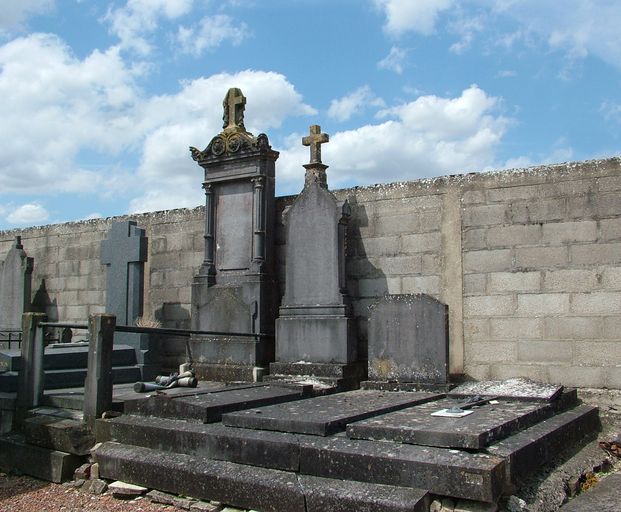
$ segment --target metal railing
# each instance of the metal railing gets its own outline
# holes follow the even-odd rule
[[[20,328],[20,330],[14,329],[4,329],[0,331],[0,349],[21,349],[22,332]]]

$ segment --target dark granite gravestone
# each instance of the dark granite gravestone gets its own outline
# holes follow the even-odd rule
[[[252,333],[265,335],[257,337],[194,335],[190,341],[198,377],[214,380],[260,380],[267,371],[269,362],[274,360],[274,321],[277,302],[277,288],[273,275],[274,251],[273,238],[275,193],[274,189],[275,165],[279,153],[272,150],[265,133],[255,137],[245,129],[243,121],[246,99],[238,88],[229,89],[224,101],[223,131],[213,138],[205,150],[190,148],[194,160],[204,169],[205,211],[205,253],[204,260],[192,284],[192,330],[245,334]]]
[[[326,436],[344,429],[348,423],[423,403],[440,398],[444,395],[434,393],[416,392],[404,392],[400,393],[357,390],[312,398],[297,402],[269,406],[258,409],[252,409],[224,415],[222,419],[225,425],[230,426]]]
[[[348,425],[346,434],[353,439],[363,439],[386,440],[412,444],[463,449],[481,449],[496,441],[534,424],[553,415],[555,411],[552,405],[534,402],[495,401],[468,408],[469,415],[461,417],[445,417],[433,415],[441,411],[463,405],[465,401],[447,398],[376,417]]]
[[[33,258],[27,256],[21,243],[21,237],[18,236],[3,262],[0,262],[0,331],[20,331],[22,326],[22,314],[31,310],[31,281],[33,266]]]
[[[144,264],[147,260],[147,247],[148,241],[144,229],[137,227],[136,221],[120,221],[112,224],[106,240],[101,242],[101,263],[107,266],[106,285],[106,312],[115,315],[117,320],[117,325],[132,326],[143,313],[144,287]],[[153,379],[159,370],[159,366],[155,346],[156,341],[147,334],[127,333],[115,333],[115,343],[128,345],[134,347],[138,364],[141,370],[142,378],[147,381]]]
[[[347,365],[356,361],[356,344],[346,286],[345,261],[345,239],[350,210],[347,202],[339,203],[327,187],[326,166],[321,161],[320,144],[328,142],[328,135],[320,133],[320,126],[312,126],[310,136],[303,138],[303,144],[311,146],[311,162],[305,165],[306,172],[304,189],[285,213],[286,237],[287,241],[286,248],[285,290],[276,324],[276,363],[271,366],[272,373],[281,374],[293,373],[287,366],[299,362],[329,365]]]
[[[448,382],[448,307],[428,295],[420,294],[405,294],[401,295],[386,295],[370,307],[370,315],[368,327],[368,374],[370,380],[444,384]]]

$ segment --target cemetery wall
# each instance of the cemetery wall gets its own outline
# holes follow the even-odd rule
[[[480,173],[341,190],[334,194],[352,205],[347,252],[348,285],[357,319],[362,355],[365,351],[367,307],[382,293],[427,293],[450,305],[450,366],[453,373],[463,372],[475,378],[503,378],[522,376],[574,386],[621,388],[621,158],[504,172]],[[103,312],[105,300],[105,273],[99,259],[99,247],[113,221],[130,218],[145,230],[150,242],[145,281],[145,316],[161,319],[166,326],[189,328],[190,281],[203,258],[204,210],[200,207],[190,210],[177,210],[0,232],[0,260],[8,251],[16,234],[21,235],[26,252],[35,258],[32,289],[39,304],[45,306],[51,319],[82,321],[91,313]],[[282,224],[277,225],[277,275],[284,276],[284,232]],[[285,197],[276,200],[279,213],[295,198]]]

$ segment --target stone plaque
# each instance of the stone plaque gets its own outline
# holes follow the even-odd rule
[[[216,211],[224,213],[216,218],[217,269],[222,271],[239,270],[249,269],[252,256],[252,220],[253,190],[251,182],[230,183],[222,187],[218,194]]]

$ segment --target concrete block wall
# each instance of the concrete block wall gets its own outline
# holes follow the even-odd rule
[[[450,305],[450,371],[476,378],[500,378],[523,376],[572,386],[621,388],[621,158],[512,171],[463,175],[334,191],[339,200],[348,200],[352,208],[347,255],[348,287],[353,300],[362,356],[366,353],[366,325],[369,305],[384,293],[427,293]],[[26,252],[35,258],[33,294],[45,280],[48,312],[53,319],[82,322],[89,314],[103,311],[105,302],[105,271],[99,260],[99,245],[113,221],[124,217],[0,232],[0,260],[4,257],[16,235],[21,234]],[[159,319],[168,327],[189,328],[191,281],[203,258],[204,209],[200,207],[190,210],[176,210],[131,216],[150,238],[145,281],[145,316]],[[284,277],[284,230],[279,220],[276,231],[277,276]],[[278,213],[294,200],[294,196],[277,199]],[[184,350],[179,343],[171,352]]]

